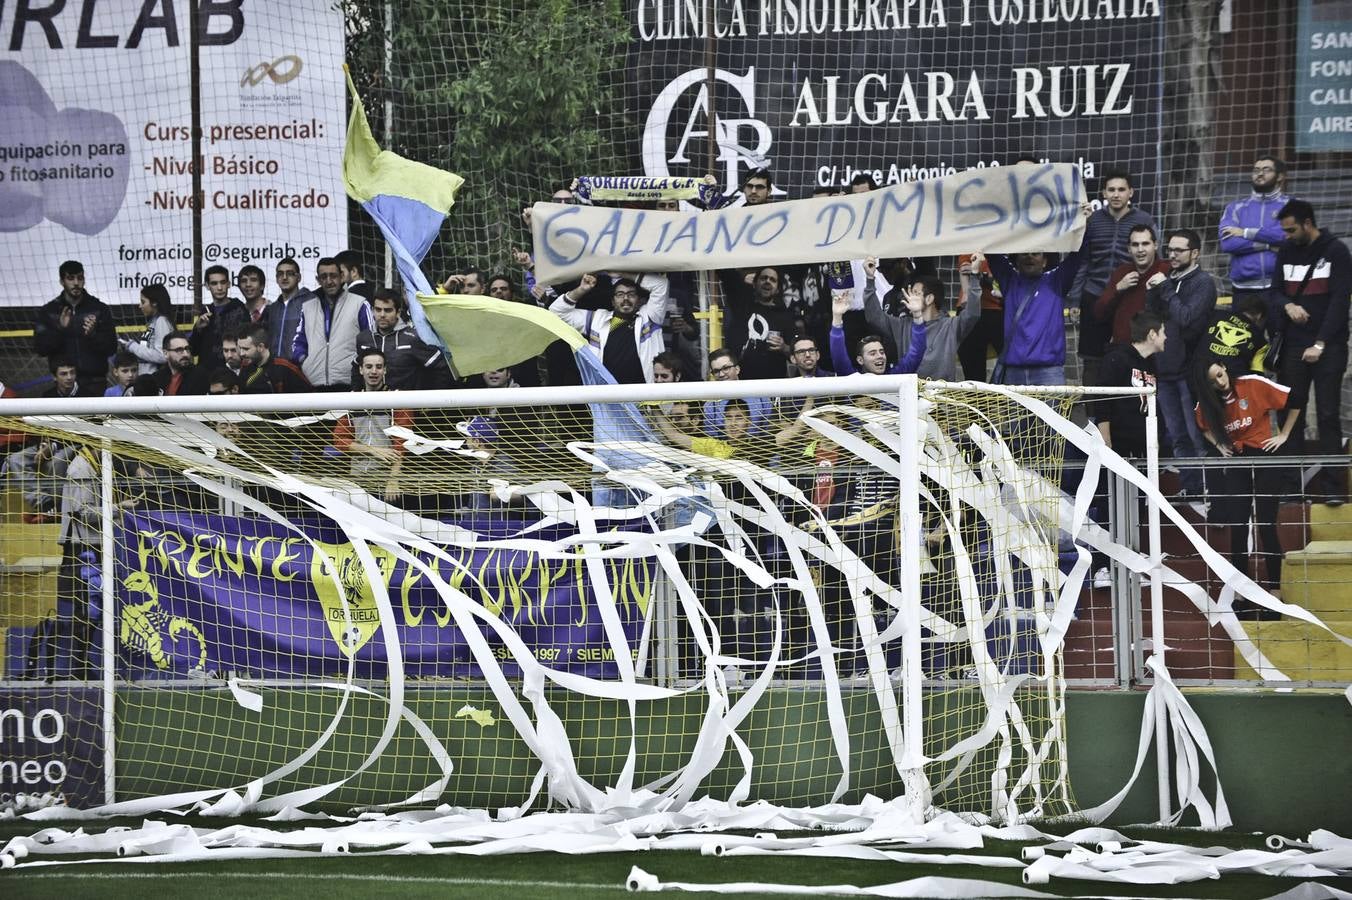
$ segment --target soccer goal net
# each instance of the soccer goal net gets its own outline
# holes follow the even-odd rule
[[[450,803],[462,807],[596,810],[708,798],[807,805],[904,796],[917,817],[939,808],[1011,820],[1070,812],[1060,637],[1078,594],[1060,521],[1063,440],[1052,426],[1077,398],[1069,390],[1029,398],[1006,391],[860,377],[778,383],[680,385],[611,387],[334,395],[342,410],[299,408],[319,397],[138,398],[81,407],[4,419],[0,426],[29,435],[52,456],[38,486],[56,493],[62,555],[53,614],[9,647],[23,675],[49,679],[87,714],[66,716],[85,763],[72,806],[169,795],[165,805],[233,803],[238,811]],[[39,742],[54,729],[29,722]]]

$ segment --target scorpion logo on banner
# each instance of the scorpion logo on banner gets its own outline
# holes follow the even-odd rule
[[[160,606],[157,589],[146,572],[133,572],[124,579],[122,585],[128,591],[148,595],[149,599],[139,603],[125,603],[120,614],[119,638],[123,647],[144,652],[159,670],[168,670],[171,665],[171,655],[176,641],[182,634],[196,643],[197,657],[190,670],[199,671],[205,669],[207,654],[206,640],[200,629],[190,621],[182,617],[170,614]]]

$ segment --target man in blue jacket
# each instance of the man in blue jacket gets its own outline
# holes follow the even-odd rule
[[[1252,191],[1249,196],[1228,204],[1220,220],[1219,231],[1221,251],[1230,255],[1229,274],[1234,302],[1249,294],[1266,295],[1272,284],[1276,262],[1276,249],[1285,239],[1276,215],[1289,198],[1284,192],[1286,164],[1274,156],[1262,156],[1255,161],[1252,173]]]

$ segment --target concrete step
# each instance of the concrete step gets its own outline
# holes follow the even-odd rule
[[[1282,582],[1282,596],[1285,601],[1301,606],[1326,620],[1352,618],[1352,541],[1312,541],[1303,549],[1286,553]]]
[[[1352,541],[1352,505],[1331,506],[1322,504],[1311,504],[1309,512],[1311,539],[1315,541]]]
[[[1165,628],[1166,657],[1171,671],[1181,678],[1213,680],[1231,679],[1234,675],[1233,647],[1222,630],[1210,627],[1200,615],[1166,617]],[[1109,680],[1116,677],[1116,658],[1114,650],[1113,621],[1109,615],[1077,618],[1068,628],[1063,650],[1067,679]],[[1150,637],[1151,629],[1148,619],[1143,622],[1146,638]]]
[[[1324,630],[1299,620],[1284,619],[1276,621],[1244,622],[1245,632],[1281,673],[1296,681],[1330,681],[1345,683],[1352,680],[1352,648]],[[1236,649],[1234,653],[1235,678],[1258,681],[1259,675],[1244,660]],[[1338,634],[1352,637],[1352,618],[1326,622]]]

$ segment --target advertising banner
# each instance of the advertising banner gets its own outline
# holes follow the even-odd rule
[[[366,569],[333,525],[312,524],[301,535],[270,520],[170,512],[140,512],[126,516],[117,543],[119,663],[131,678],[231,673],[258,678],[345,675],[352,657],[358,678],[385,678],[387,658],[380,617]],[[614,673],[614,649],[606,637],[587,569],[581,560],[555,560],[519,548],[447,548],[453,561],[424,559],[441,577],[512,628],[547,667],[600,677]],[[480,671],[459,628],[426,573],[381,549],[371,547],[390,596],[406,677],[476,676]],[[607,560],[605,564],[616,608],[632,653],[652,594],[656,567],[649,561]],[[508,673],[518,672],[503,643],[483,624],[479,625]],[[454,524],[483,536],[503,527],[501,517],[491,522],[461,521]],[[532,538],[550,542],[566,535],[558,528],[533,531]],[[336,573],[349,603],[346,612],[332,573]]]
[[[1331,151],[1352,151],[1352,0],[1300,0],[1297,29],[1297,69],[1295,87],[1295,126],[1296,150],[1302,152]]]
[[[12,803],[16,794],[60,794],[71,807],[84,808],[104,803],[102,689],[96,685],[82,688],[48,686],[0,689],[0,807]]]
[[[343,76],[344,36],[342,12],[332,3],[278,4],[200,3],[202,154],[192,157],[188,14],[186,4],[106,0],[95,4],[0,4],[0,30],[8,50],[0,60],[0,228],[7,250],[0,288],[9,305],[38,305],[59,294],[58,265],[67,258],[84,262],[88,291],[110,303],[135,303],[144,284],[162,283],[176,302],[184,302],[191,287],[191,214],[196,206],[202,209],[205,263],[225,265],[233,274],[245,263],[258,264],[270,276],[277,261],[292,255],[308,276],[318,258],[345,247],[347,206],[340,178],[346,119]],[[194,170],[201,173],[202,192],[191,189]]]
[[[710,0],[716,43],[717,176],[725,193],[735,190],[749,170],[769,163],[778,197],[803,198],[818,188],[847,189],[855,174],[867,173],[886,186],[1012,163],[1019,157],[1079,164],[1087,181],[1116,166],[1128,169],[1137,181],[1136,201],[1147,207],[1157,203],[1164,21],[1160,0],[859,0]],[[669,0],[631,0],[630,108],[645,110],[641,158],[647,176],[697,176],[706,173],[709,102],[704,61],[706,5]]]

